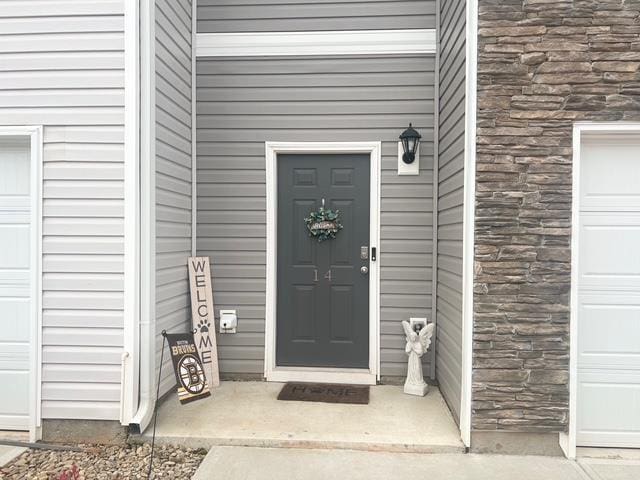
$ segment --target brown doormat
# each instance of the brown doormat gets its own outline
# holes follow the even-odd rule
[[[351,404],[369,404],[369,386],[314,383],[301,383],[289,382],[283,387],[278,396],[278,400],[293,401],[300,401]]]

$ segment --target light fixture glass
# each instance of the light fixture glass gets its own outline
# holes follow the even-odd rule
[[[413,128],[411,122],[409,126],[399,137],[402,143],[404,153],[402,159],[407,164],[411,164],[415,160],[419,145],[421,137],[421,135]]]

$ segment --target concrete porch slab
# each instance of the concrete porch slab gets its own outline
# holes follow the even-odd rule
[[[156,441],[160,443],[177,444],[193,447],[234,446],[362,450],[375,451],[423,453],[451,453],[464,451],[458,429],[438,389],[433,386],[426,397],[414,397],[403,394],[400,386],[371,386],[370,405],[353,405],[283,401],[278,401],[277,396],[283,384],[262,382],[223,382],[221,386],[214,390],[211,398],[180,406],[175,395],[170,395],[159,409]],[[150,427],[142,436],[145,441],[150,439],[152,432]]]
[[[409,479],[452,480],[588,480],[576,463],[554,457],[535,457],[480,455],[462,455],[440,454],[428,455],[338,450],[304,450],[226,447],[214,447],[209,451],[192,480],[212,480],[216,479],[235,480],[261,479],[278,480],[318,480],[335,479],[368,480]]]

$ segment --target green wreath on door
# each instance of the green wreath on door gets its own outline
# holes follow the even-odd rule
[[[308,217],[304,218],[305,223],[310,236],[316,238],[318,242],[336,238],[336,234],[343,228],[343,226],[340,220],[340,211],[321,207],[316,211],[310,212]]]

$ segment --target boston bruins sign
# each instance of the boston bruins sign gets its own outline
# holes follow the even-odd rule
[[[178,394],[180,402],[184,404],[189,402],[210,396],[210,388],[194,341],[194,337],[193,333],[186,333],[182,334],[166,334],[178,386]]]

